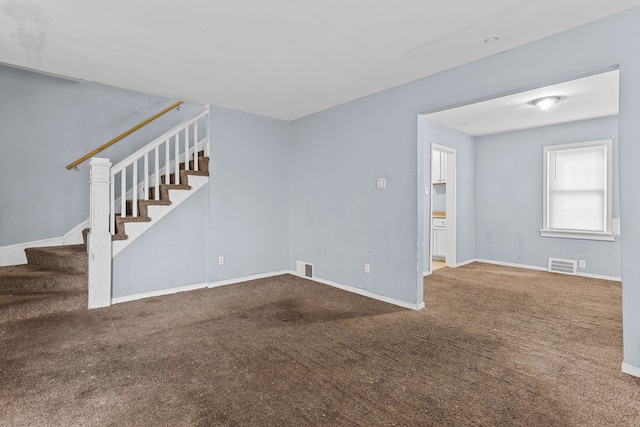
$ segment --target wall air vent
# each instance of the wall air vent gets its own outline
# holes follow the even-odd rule
[[[313,264],[298,260],[296,263],[296,273],[301,276],[311,278],[313,278]]]
[[[577,271],[577,260],[568,260],[553,258],[548,258],[548,271],[552,272],[572,275],[576,275]]]

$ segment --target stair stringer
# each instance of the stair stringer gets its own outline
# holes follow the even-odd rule
[[[188,184],[191,188],[190,190],[180,189],[169,189],[169,199],[172,203],[168,205],[152,205],[148,206],[148,215],[151,220],[146,222],[130,222],[126,223],[126,234],[128,238],[124,240],[114,240],[112,243],[112,258],[119,254],[124,249],[158,222],[208,183],[210,177],[206,176],[190,175],[188,178]]]

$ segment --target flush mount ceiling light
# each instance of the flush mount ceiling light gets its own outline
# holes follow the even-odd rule
[[[487,44],[496,42],[501,38],[498,36],[491,36],[485,39],[484,38],[484,43],[488,43]]]
[[[561,100],[561,96],[548,96],[531,101],[531,104],[539,108],[544,111],[548,111],[549,108],[557,103]]]

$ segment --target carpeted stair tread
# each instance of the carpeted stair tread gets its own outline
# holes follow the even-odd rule
[[[72,270],[86,274],[88,267],[88,260],[86,247],[83,243],[76,245],[70,245],[46,247],[37,247],[25,249],[27,260],[29,264],[38,265],[48,267]]]
[[[58,268],[34,264],[26,264],[4,267],[0,267],[0,295],[24,294],[46,292],[61,292],[86,291],[87,287],[87,274],[76,270]]]
[[[86,289],[81,291],[70,291],[48,292],[29,293],[6,295],[0,294],[0,325],[6,323],[45,316],[77,310],[86,310],[88,295]]]

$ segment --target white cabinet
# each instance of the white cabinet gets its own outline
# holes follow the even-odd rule
[[[433,218],[432,227],[432,258],[437,259],[445,259],[446,255],[446,219],[442,218]]]
[[[441,183],[446,182],[446,153],[438,151],[432,151],[432,183]]]

